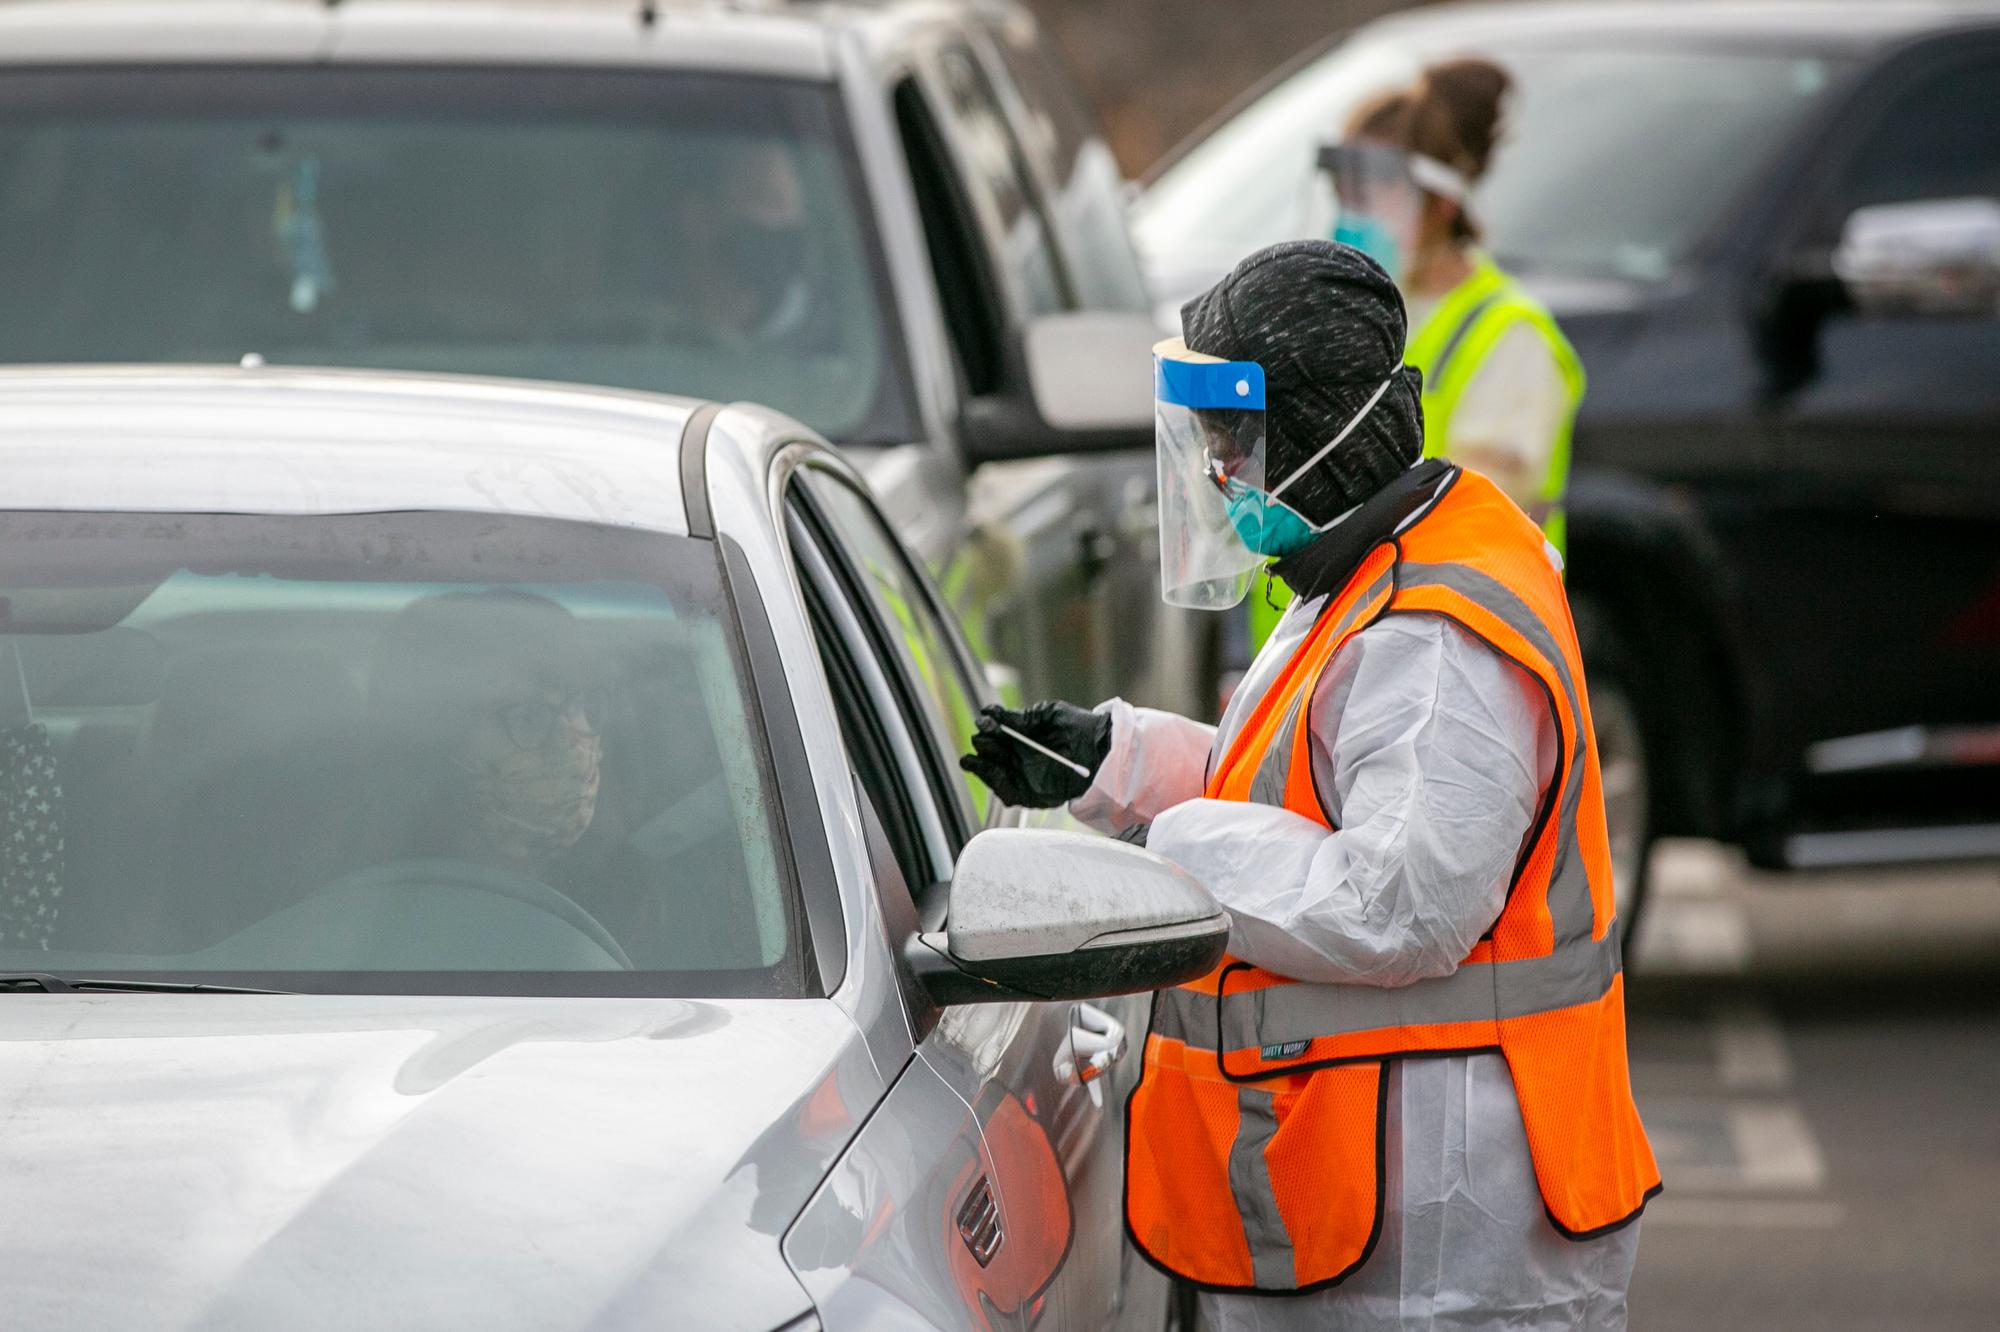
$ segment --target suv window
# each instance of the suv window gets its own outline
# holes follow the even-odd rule
[[[957,756],[966,751],[983,699],[967,668],[965,655],[936,601],[882,517],[868,500],[829,473],[805,472],[807,489],[837,540],[842,557],[867,594],[886,640],[884,654],[908,685],[918,715],[911,719],[919,744],[930,744],[940,799],[955,801],[977,826],[989,813],[991,797],[984,785],[956,767]]]
[[[843,444],[900,443],[916,433],[916,409],[878,237],[836,92],[814,82],[669,70],[251,67],[0,72],[0,290],[17,316],[0,322],[0,362],[175,361],[233,364],[248,352],[283,363],[534,377],[766,403]]]
[[[898,84],[893,94],[893,105],[909,168],[946,329],[968,392],[976,398],[997,390],[1002,372],[1002,329],[1005,317],[984,245],[979,240],[977,219],[953,168],[943,134],[919,85],[912,77]]]
[[[1020,149],[995,90],[973,51],[963,43],[946,46],[937,54],[936,69],[945,96],[949,121],[976,198],[990,212],[1010,284],[1024,314],[1054,313],[1067,305],[1065,286],[1046,220],[1041,214]]]
[[[1070,262],[1068,267],[1077,303],[1084,308],[1146,311],[1152,307],[1128,227],[1123,174],[1067,68],[1040,35],[1033,18],[1017,10],[993,24],[994,41],[1009,79],[1024,105],[1023,139],[1030,158],[1043,165],[1056,193],[1049,205]]]
[[[1925,79],[1893,100],[1851,161],[1838,186],[1836,222],[1855,209],[1870,205],[1979,196],[2000,197],[2000,60],[1987,58],[1962,63]]]

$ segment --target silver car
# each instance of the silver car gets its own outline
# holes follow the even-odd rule
[[[764,402],[838,444],[868,477],[897,530],[935,572],[981,649],[1019,670],[1025,692],[1093,702],[1115,692],[1189,712],[1213,707],[1210,625],[1158,605],[1148,380],[1152,317],[1126,226],[1122,179],[1088,109],[1019,4],[895,0],[859,5],[763,0],[189,0],[169,5],[70,0],[5,0],[0,28],[0,362],[270,363],[515,376]],[[1067,415],[1036,372],[1037,361],[1081,381],[1123,382],[1130,407],[1112,416]]]
[[[1167,1287],[1125,1244],[1121,1221],[1122,1100],[1135,1080],[1146,1000],[1123,992],[1199,975],[1221,956],[1228,920],[1195,881],[1147,851],[1004,809],[954,767],[957,737],[988,686],[935,591],[850,463],[800,424],[760,408],[530,383],[286,369],[0,371],[0,1181],[0,1304],[11,1327],[87,1329],[1159,1328]]]

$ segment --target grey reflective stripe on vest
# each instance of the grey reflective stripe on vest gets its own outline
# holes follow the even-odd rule
[[[1622,967],[1616,933],[1608,933],[1603,940],[1566,944],[1543,957],[1463,966],[1450,975],[1396,987],[1357,985],[1283,984],[1226,994],[1215,1002],[1195,992],[1182,992],[1195,1001],[1176,1017],[1219,1026],[1223,1052],[1266,1049],[1329,1037],[1393,1028],[1482,1022],[1533,1016],[1602,999]]]
[[[1527,641],[1548,663],[1562,686],[1576,733],[1576,752],[1565,754],[1566,769],[1557,809],[1557,860],[1552,870],[1548,899],[1556,944],[1590,938],[1595,922],[1588,880],[1576,848],[1576,815],[1581,801],[1585,764],[1579,748],[1586,740],[1580,694],[1566,658],[1541,620],[1509,589],[1486,574],[1462,565],[1402,564],[1401,586],[1408,590],[1427,585],[1446,588],[1489,610]]]
[[[1284,807],[1298,724],[1309,712],[1310,698],[1318,683],[1315,678],[1294,697],[1274,742],[1266,750],[1253,777],[1249,797],[1251,802]],[[1396,566],[1392,563],[1368,587],[1344,613],[1332,632],[1333,639],[1337,642],[1352,629],[1369,608],[1393,586]]]
[[[1287,1290],[1297,1285],[1292,1243],[1277,1202],[1265,1152],[1277,1129],[1273,1093],[1247,1086],[1238,1088],[1238,1130],[1228,1158],[1228,1178],[1252,1260],[1256,1287],[1267,1290]]]
[[[1488,1021],[1531,1016],[1601,999],[1623,967],[1616,930],[1599,940],[1571,941],[1543,957],[1462,966],[1452,974],[1397,987],[1288,983],[1216,996],[1183,987],[1161,992],[1153,1017],[1153,1034],[1208,1050],[1219,1037],[1222,1052],[1270,1048],[1314,1039],[1402,1027]]]
[[[1309,691],[1301,690],[1289,704],[1283,721],[1272,744],[1268,748],[1253,777],[1249,793],[1249,802],[1279,807],[1285,807],[1291,755],[1296,742],[1296,733]]]

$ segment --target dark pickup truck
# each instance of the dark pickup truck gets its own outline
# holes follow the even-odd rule
[[[1586,652],[1621,860],[1625,920],[1635,918],[1646,842],[1663,833],[1737,842],[1757,865],[1796,868],[2000,856],[2000,8],[1980,3],[1756,4],[1724,3],[1439,7],[1382,21],[1303,61],[1179,153],[1150,186],[1140,208],[1140,237],[1163,303],[1197,289],[1255,246],[1314,230],[1311,162],[1359,98],[1447,54],[1484,53],[1517,76],[1511,128],[1476,203],[1494,253],[1549,301],[1589,368],[1570,495],[1569,581]]]

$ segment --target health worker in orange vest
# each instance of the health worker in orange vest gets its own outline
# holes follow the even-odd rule
[[[1060,702],[986,712],[963,765],[1016,806],[1058,806],[1108,831],[1134,834],[1202,879],[1234,918],[1230,956],[1208,977],[1156,994],[1140,1083],[1127,1104],[1126,1225],[1135,1247],[1157,1266],[1198,1288],[1209,1328],[1622,1328],[1641,1215],[1661,1181],[1630,1091],[1603,799],[1580,658],[1553,551],[1533,522],[1489,480],[1422,454],[1421,376],[1404,364],[1405,312],[1393,282],[1371,258],[1333,241],[1300,241],[1260,251],[1183,311],[1184,338],[1160,344],[1155,363],[1163,593],[1171,604],[1221,609],[1238,604],[1267,559],[1298,593],[1215,727],[1113,699],[1091,711]]]

